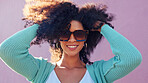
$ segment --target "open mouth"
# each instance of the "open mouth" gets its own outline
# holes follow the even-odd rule
[[[79,45],[66,45],[71,51],[76,49],[78,46]]]

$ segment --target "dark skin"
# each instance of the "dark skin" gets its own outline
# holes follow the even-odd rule
[[[54,70],[55,71],[57,76],[61,83],[79,83],[82,79],[85,74],[87,69],[86,68],[86,64],[82,62],[79,58],[79,50],[81,50],[82,46],[83,48],[84,42],[77,42],[72,34],[68,42],[61,42],[61,43],[63,47],[62,49],[66,50],[65,51],[63,54],[61,59],[56,64],[56,66]],[[82,30],[83,28],[82,24],[78,21],[73,20],[72,22],[71,20],[71,26],[70,31],[72,32],[76,30]],[[71,51],[64,45],[68,45],[67,44],[73,45],[75,44],[79,45],[75,51]],[[92,29],[92,31],[99,31],[100,33],[101,29],[101,28],[97,29]],[[99,24],[99,22],[96,22],[94,25],[94,27],[98,26]]]

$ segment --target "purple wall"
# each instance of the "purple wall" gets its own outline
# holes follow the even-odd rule
[[[100,2],[108,5],[109,9],[107,11],[115,14],[116,18],[112,23],[115,27],[115,30],[122,34],[124,36],[128,39],[138,48],[141,53],[143,57],[143,60],[141,65],[132,72],[126,76],[121,79],[116,81],[115,83],[146,83],[148,80],[148,70],[148,64],[147,66],[148,60],[148,55],[147,57],[148,52],[146,46],[148,46],[148,43],[145,41],[148,41],[148,33],[146,28],[148,25],[147,21],[148,17],[148,4],[147,6],[148,1],[146,0],[73,0],[75,3],[80,5],[85,3],[86,2],[93,2],[97,3]],[[0,43],[5,39],[21,29],[23,29],[24,22],[20,21],[23,16],[22,11],[23,6],[24,8],[25,1],[23,0],[0,0]],[[25,78],[14,72],[4,64],[2,60],[0,60],[0,83],[28,83]],[[109,44],[105,38],[97,47],[95,51],[92,55],[92,56],[91,60],[94,61],[103,59],[107,60],[112,57],[113,57]],[[37,57],[41,56],[42,57],[46,58],[50,58],[50,54],[48,51],[48,44],[43,44],[41,48],[38,47],[40,46],[35,46],[31,47],[30,52],[33,55]]]

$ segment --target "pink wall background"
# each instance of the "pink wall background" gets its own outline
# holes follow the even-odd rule
[[[148,43],[147,44],[148,38],[148,20],[148,4],[147,6],[148,0],[73,0],[75,3],[80,5],[85,3],[86,2],[93,2],[97,3],[100,2],[105,4],[109,6],[108,12],[114,13],[116,15],[116,19],[111,23],[115,26],[115,30],[122,34],[124,36],[128,39],[138,48],[141,53],[143,57],[143,60],[140,66],[133,71],[131,73],[119,80],[115,81],[115,83],[147,83],[148,81],[148,63],[148,55],[147,57],[148,51],[148,47],[147,49]],[[22,16],[23,18],[22,8],[24,7],[25,1],[23,0],[0,0],[0,44],[5,39],[13,34],[18,31],[22,29],[25,23],[21,21]],[[0,60],[0,83],[28,83],[25,78],[18,74],[14,72],[4,64],[2,60]],[[92,55],[92,56],[91,60],[94,61],[103,59],[107,60],[112,57],[114,56],[111,51],[109,44],[105,38],[97,47],[95,51]],[[42,44],[41,47],[37,46],[34,46],[30,48],[30,53],[38,58],[39,56],[50,59],[50,54],[48,51],[48,44]]]

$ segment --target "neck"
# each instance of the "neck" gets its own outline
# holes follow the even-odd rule
[[[80,60],[79,55],[80,54],[78,54],[74,56],[70,56],[66,54],[63,54],[61,60],[57,62],[57,65],[60,67],[69,69],[78,68],[84,68],[85,66],[85,64]]]

